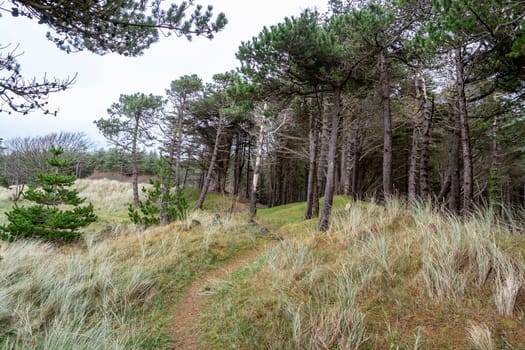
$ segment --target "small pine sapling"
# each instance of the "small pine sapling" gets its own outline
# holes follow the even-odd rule
[[[80,197],[78,191],[70,188],[76,180],[76,176],[60,173],[71,166],[71,161],[60,157],[64,152],[63,148],[51,146],[50,151],[53,156],[46,161],[53,170],[49,172],[40,172],[35,174],[40,188],[32,186],[23,194],[24,199],[36,204],[21,208],[17,203],[12,210],[6,213],[9,223],[0,227],[0,239],[12,241],[21,238],[36,238],[48,241],[69,241],[79,238],[81,234],[78,229],[89,225],[97,220],[92,204],[81,206],[85,199]]]
[[[173,179],[172,172],[166,159],[161,157],[157,164],[157,178],[148,180],[151,186],[150,190],[142,186],[142,191],[146,196],[146,200],[139,203],[139,207],[135,208],[131,203],[128,208],[128,215],[131,221],[137,225],[142,225],[146,227],[160,224],[165,225],[176,220],[181,220],[186,218],[189,207],[185,197],[181,191],[174,191],[175,183]]]

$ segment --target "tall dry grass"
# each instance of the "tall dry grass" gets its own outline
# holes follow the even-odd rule
[[[14,192],[12,189],[4,188],[5,187],[0,187],[0,201],[6,201],[10,200]]]
[[[126,211],[129,204],[133,202],[133,197],[132,184],[128,182],[123,182],[115,180],[101,179],[94,180],[82,179],[78,179],[75,183],[74,187],[80,192],[83,197],[86,197],[86,202],[91,202],[96,209],[110,211]]]
[[[339,349],[430,348],[444,346],[458,347],[470,345],[480,349],[489,349],[492,339],[488,328],[475,326],[465,327],[469,319],[476,319],[479,311],[495,319],[517,316],[519,291],[524,291],[524,248],[512,251],[507,248],[521,239],[507,223],[488,212],[481,212],[468,218],[460,219],[423,205],[408,209],[401,201],[390,201],[383,205],[353,203],[347,211],[335,212],[329,233],[296,234],[302,239],[292,239],[275,247],[252,267],[249,277],[226,281],[227,289],[218,292],[202,319],[206,342],[212,348],[230,345],[239,348],[248,348],[254,344],[271,349]],[[433,327],[453,327],[455,333],[446,337]],[[428,310],[433,308],[445,319],[435,320]],[[462,323],[458,316],[466,317]]]
[[[465,295],[467,289],[493,288],[494,303],[499,314],[506,316],[512,315],[519,290],[524,287],[524,278],[525,266],[524,261],[503,250],[497,242],[500,237],[510,237],[514,234],[508,225],[499,222],[498,218],[489,212],[480,212],[468,218],[461,220],[453,216],[440,214],[427,208],[421,208],[414,213],[422,252],[422,267],[420,276],[424,283],[429,296],[438,298],[449,297],[455,297]]]
[[[492,336],[491,332],[485,323],[479,324],[474,322],[470,322],[467,328],[468,336],[470,343],[475,350],[491,350],[495,349],[495,345]]]
[[[87,245],[87,249],[71,248],[57,248],[47,244],[32,242],[3,243],[0,249],[0,282],[0,344],[7,349],[126,349],[143,348],[145,343],[155,341],[150,339],[147,331],[149,326],[144,324],[151,309],[155,309],[164,288],[160,283],[162,278],[161,272],[165,269],[171,269],[180,258],[179,231],[167,232],[163,229],[149,230],[141,234],[129,233],[125,236]]]
[[[252,232],[237,230],[242,223],[232,218],[224,218],[214,223],[213,215],[204,212],[191,214],[201,224],[190,229],[185,221],[162,227],[155,227],[142,231],[122,221],[119,215],[124,215],[131,196],[130,185],[106,180],[82,180],[76,184],[82,195],[87,197],[105,217],[107,227],[92,226],[85,231],[83,241],[67,246],[55,246],[34,241],[0,242],[0,349],[159,349],[171,347],[170,332],[164,327],[170,320],[169,309],[192,279],[204,271],[215,268],[258,244]]]
[[[105,179],[92,180],[86,179],[77,179],[72,187],[76,189],[81,193],[81,196],[86,197],[86,201],[93,203],[94,207],[98,209],[111,211],[120,210],[126,210],[128,204],[133,202],[132,183]],[[13,188],[7,189],[0,186],[0,202],[9,202],[14,192]]]

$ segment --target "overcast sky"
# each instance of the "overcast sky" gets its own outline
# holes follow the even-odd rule
[[[225,29],[212,40],[197,38],[190,42],[183,38],[174,37],[162,38],[140,57],[128,58],[114,54],[98,56],[88,52],[65,54],[44,37],[49,28],[25,18],[13,18],[9,13],[2,13],[0,20],[0,47],[10,43],[12,48],[19,44],[18,52],[23,53],[19,58],[24,77],[42,77],[45,73],[49,77],[65,78],[78,74],[75,85],[69,90],[53,94],[49,99],[49,108],[59,110],[57,117],[45,116],[40,112],[34,112],[26,116],[16,115],[0,112],[0,138],[6,139],[19,136],[37,136],[59,131],[84,132],[100,147],[105,146],[104,138],[98,133],[93,121],[102,117],[107,117],[106,110],[114,102],[118,101],[120,94],[130,94],[140,92],[163,95],[172,80],[187,74],[196,74],[208,83],[214,74],[232,70],[240,65],[234,56],[241,42],[249,40],[260,32],[263,27],[281,22],[286,16],[297,16],[303,9],[315,7],[322,9],[326,8],[327,0],[271,0],[261,1],[239,0],[203,0],[198,3],[214,5],[215,12],[225,12],[229,22]]]

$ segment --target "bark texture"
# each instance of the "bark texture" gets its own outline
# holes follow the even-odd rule
[[[463,202],[462,213],[465,214],[471,212],[472,208],[473,192],[473,170],[468,120],[468,116],[466,104],[465,91],[464,61],[463,60],[462,48],[458,48],[455,50],[456,72],[456,89],[458,104],[458,112],[460,124],[461,144],[463,168]]]
[[[133,199],[135,208],[139,207],[140,202],[139,198],[138,179],[138,149],[137,145],[138,141],[138,136],[140,124],[140,115],[136,115],[135,120],[134,131],[132,137],[131,153],[132,161],[132,179]]]
[[[222,114],[219,118],[216,134],[212,156],[202,187],[200,195],[195,208],[198,209],[202,209],[203,204],[208,191],[216,161],[222,132],[223,125],[223,119]]]
[[[386,54],[383,49],[379,55],[380,90],[381,101],[382,105],[383,123],[384,128],[383,135],[383,191],[385,199],[393,195],[392,169],[392,126],[390,104],[390,90],[388,68]]]
[[[335,186],[335,165],[338,135],[339,131],[340,107],[341,90],[337,87],[334,91],[334,96],[329,144],[327,159],[327,172],[326,181],[323,204],[318,226],[320,231],[328,231],[329,226]]]
[[[263,117],[262,125],[261,126],[257,140],[255,166],[254,165],[252,184],[250,195],[250,218],[255,217],[256,213],[257,192],[259,177],[262,165],[263,148],[265,137],[266,130],[265,129],[265,117]]]

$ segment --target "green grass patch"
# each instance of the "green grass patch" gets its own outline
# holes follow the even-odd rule
[[[232,196],[228,194],[224,194],[213,192],[208,192],[205,200],[203,206],[203,210],[216,213],[223,213],[228,212],[232,204]],[[182,190],[188,202],[190,210],[194,209],[200,194],[200,190],[196,188],[187,187]]]
[[[287,224],[300,222],[304,220],[304,214],[306,209],[306,205],[304,202],[294,203],[271,208],[257,209],[257,217],[267,226],[272,229],[277,229]],[[345,196],[334,196],[332,214],[344,208],[345,205],[349,202],[349,198]],[[320,199],[320,208],[322,208],[323,199]]]

